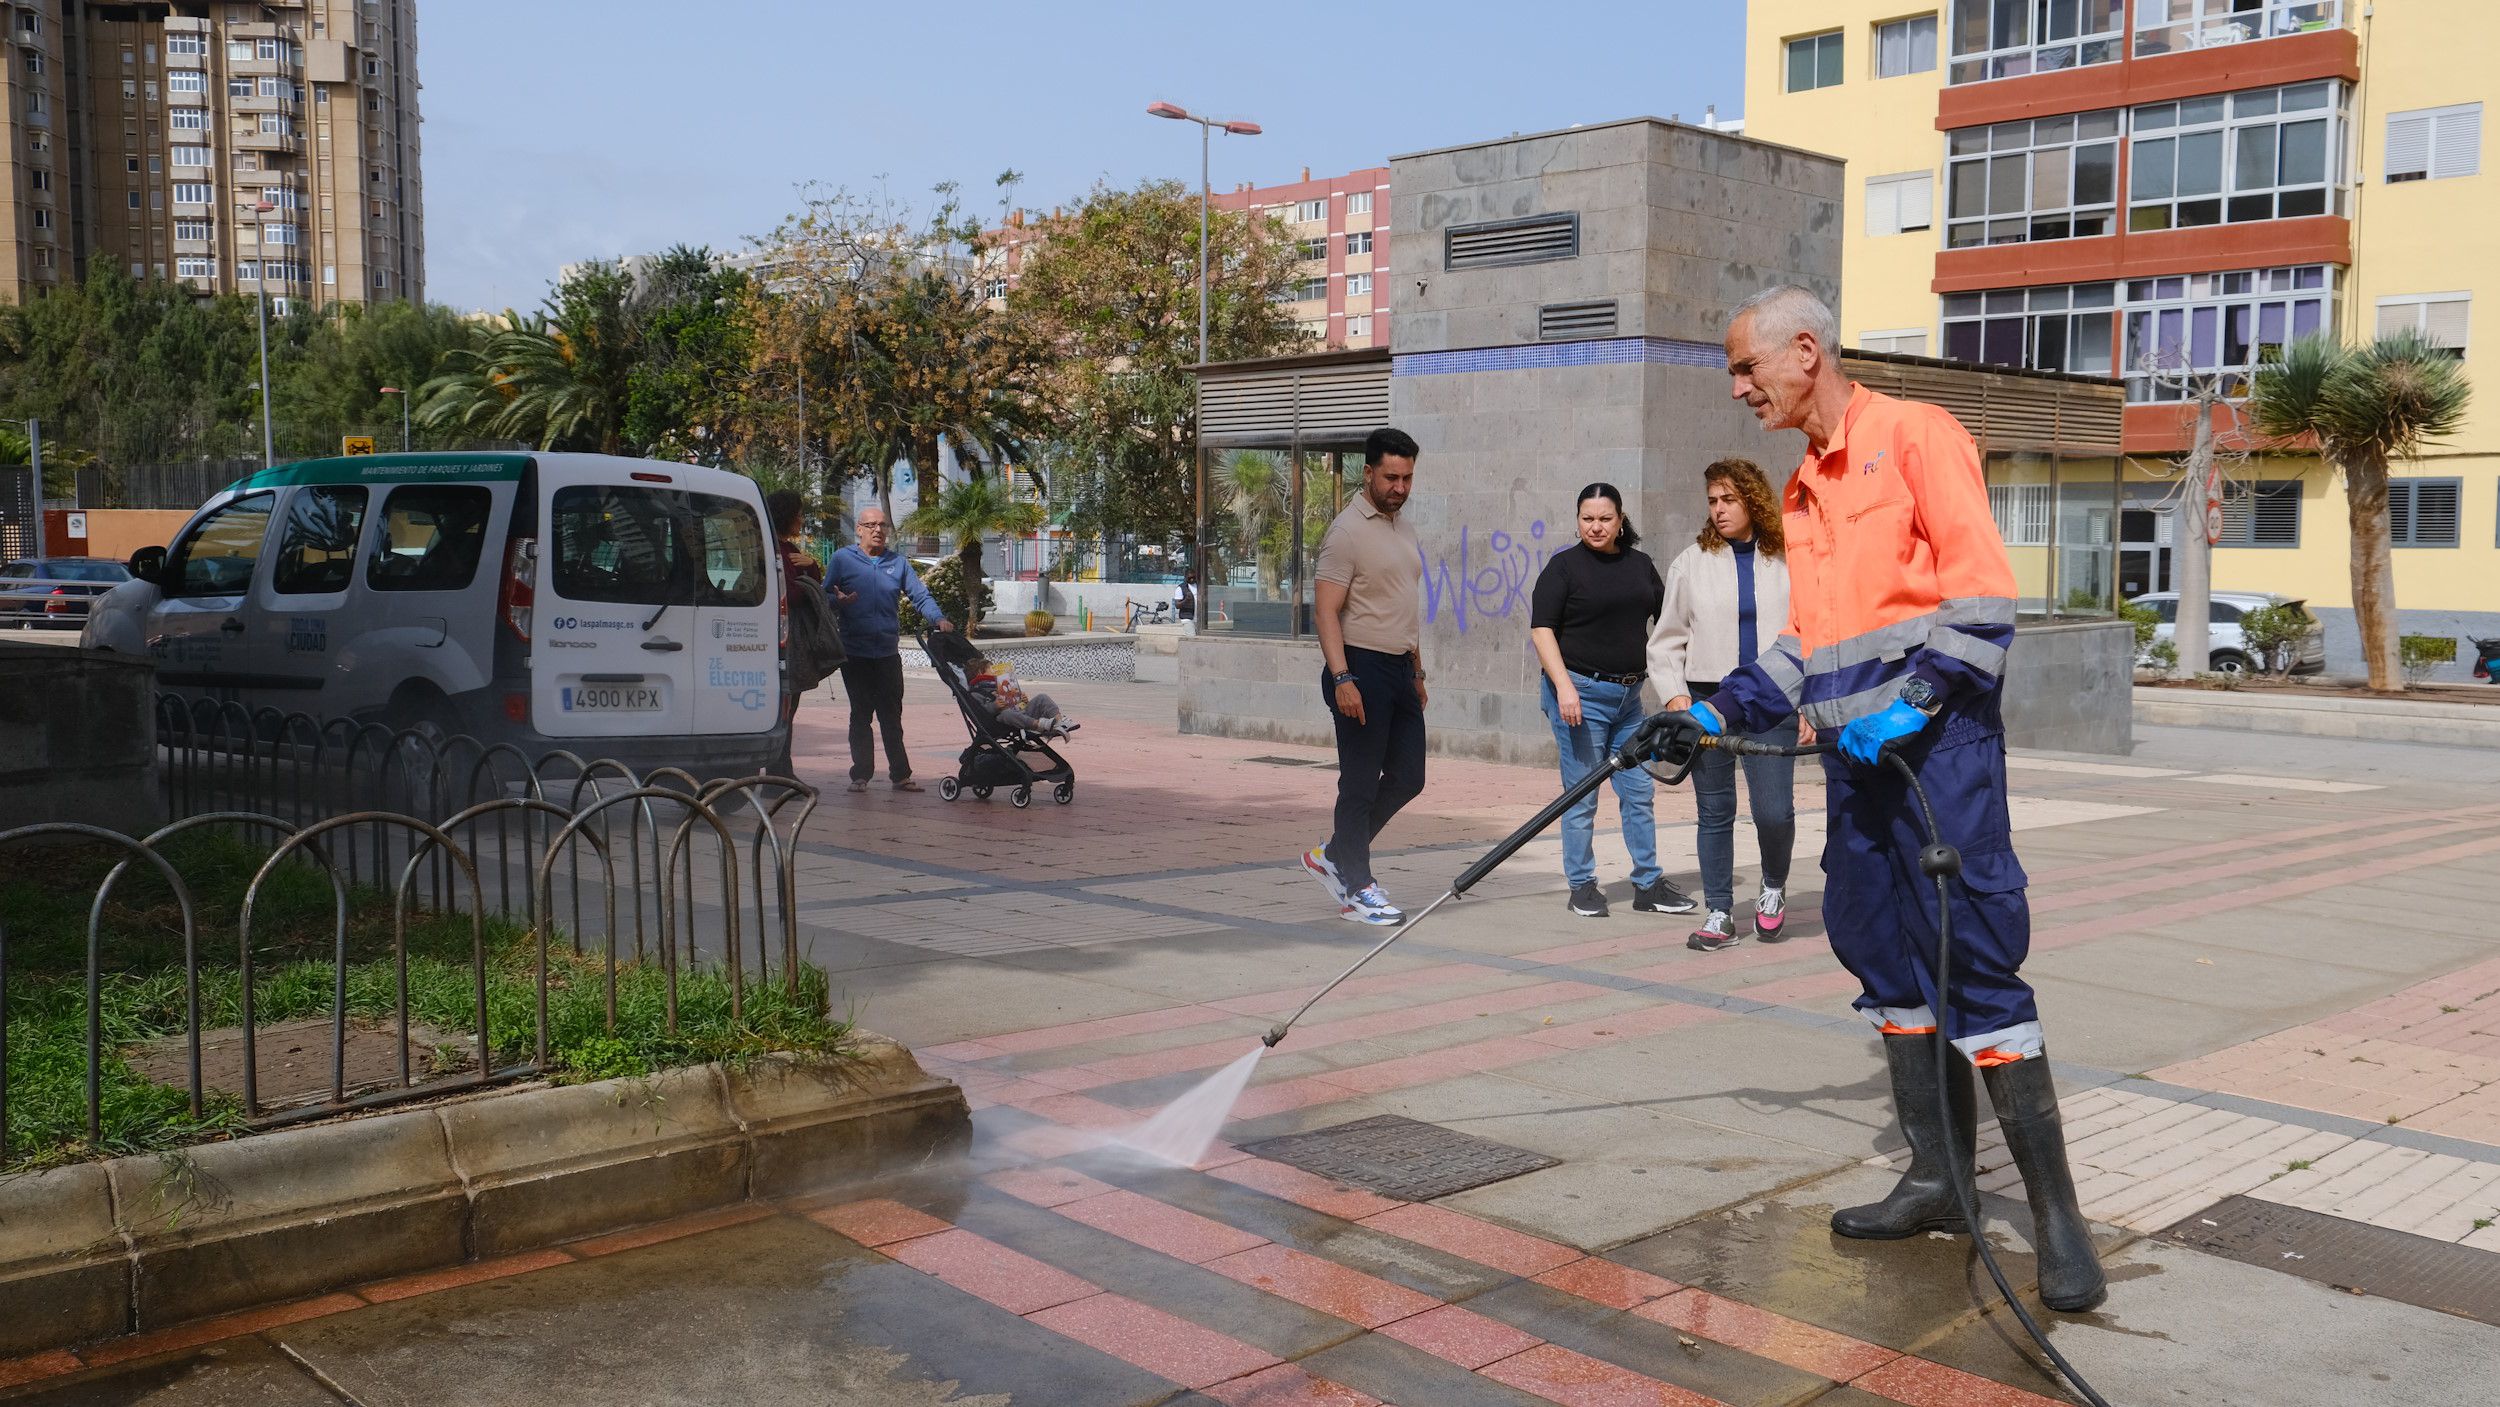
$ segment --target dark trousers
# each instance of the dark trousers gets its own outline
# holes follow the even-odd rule
[[[850,705],[849,742],[852,761],[849,775],[853,781],[867,781],[876,774],[872,725],[881,730],[891,778],[898,782],[910,778],[912,768],[905,750],[901,722],[904,678],[900,656],[877,658],[848,657],[840,668]]]
[[[1347,665],[1362,696],[1365,718],[1360,724],[1335,708],[1335,686],[1322,666],[1322,694],[1335,724],[1340,773],[1332,836],[1324,851],[1349,892],[1374,883],[1370,857],[1371,843],[1405,804],[1420,794],[1425,782],[1425,724],[1411,657],[1348,647]]]

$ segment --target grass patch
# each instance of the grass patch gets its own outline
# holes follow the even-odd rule
[[[0,854],[0,914],[7,915],[8,1151],[1,1172],[170,1148],[248,1132],[239,1098],[212,1092],[195,1118],[186,1087],[151,1082],[122,1059],[123,1047],[187,1030],[180,910],[160,877],[136,865],[117,886],[99,925],[100,1133],[91,1144],[86,1135],[86,926],[94,890],[118,858],[107,851],[57,847]],[[666,974],[654,963],[618,966],[615,1030],[607,1025],[604,957],[573,953],[567,937],[549,935],[548,1075],[564,1083],[627,1077],[713,1061],[741,1063],[778,1051],[829,1061],[843,1055],[851,1027],[825,1015],[827,980],[821,968],[802,966],[796,992],[749,977],[736,1020],[726,975],[709,968],[678,973],[678,1030],[668,1030]],[[334,999],[335,898],[328,877],[308,863],[287,863],[270,873],[254,917],[254,1025],[328,1016]],[[192,893],[199,929],[201,1023],[208,1030],[241,1024],[238,919],[243,895],[268,852],[230,835],[194,834],[167,848]],[[407,999],[412,1022],[473,1040],[478,1020],[471,920],[460,914],[414,913],[409,920]],[[485,932],[490,1063],[498,1069],[529,1059],[536,1049],[536,943],[525,926],[490,917]],[[350,890],[346,1006],[349,1016],[396,1023],[398,992],[390,900],[376,889]]]

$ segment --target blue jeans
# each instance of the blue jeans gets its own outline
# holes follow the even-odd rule
[[[1698,754],[1691,775],[1698,818],[1697,850],[1707,910],[1733,912],[1733,832],[1736,809],[1735,769],[1743,767],[1760,853],[1763,884],[1774,887],[1786,887],[1795,834],[1793,787],[1794,757],[1739,756],[1706,748]],[[1752,736],[1758,742],[1794,745],[1797,725],[1794,715]]]
[[[1566,789],[1578,783],[1609,754],[1625,745],[1644,716],[1639,685],[1606,684],[1575,673],[1570,676],[1581,703],[1582,723],[1575,726],[1563,723],[1551,679],[1542,679],[1542,705],[1557,742],[1562,780]],[[1617,795],[1623,835],[1632,860],[1635,886],[1655,886],[1663,877],[1657,856],[1653,807],[1653,781],[1646,771],[1637,767],[1616,772],[1610,781]],[[1595,881],[1594,835],[1598,797],[1593,791],[1562,816],[1565,877],[1574,886]]]

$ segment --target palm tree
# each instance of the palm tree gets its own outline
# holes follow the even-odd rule
[[[2351,530],[2350,566],[2353,603],[2372,689],[2392,691],[2405,687],[2400,669],[2388,501],[2390,460],[2409,458],[2461,427],[2471,391],[2455,353],[2409,331],[2348,349],[2318,335],[2289,344],[2278,361],[2258,370],[2249,404],[2251,422],[2260,433],[2283,441],[2314,435],[2321,456],[2343,475]]]
[[[416,417],[428,426],[491,438],[528,441],[543,449],[578,447],[613,453],[619,448],[619,396],[584,360],[578,340],[550,324],[544,314],[522,316],[507,309],[504,325],[476,349],[456,349],[443,355],[442,370],[419,388]]]
[[[1281,563],[1267,541],[1269,528],[1288,511],[1288,479],[1283,458],[1271,452],[1239,450],[1224,457],[1218,476],[1225,507],[1238,525],[1244,550],[1254,555],[1260,575],[1262,596],[1274,596]]]
[[[916,534],[955,535],[966,588],[966,620],[960,623],[968,638],[977,630],[982,593],[984,537],[990,533],[1027,534],[1038,530],[1046,516],[1042,505],[1013,498],[1002,476],[986,475],[968,462],[973,471],[966,480],[945,486],[933,501],[925,499],[904,525]]]

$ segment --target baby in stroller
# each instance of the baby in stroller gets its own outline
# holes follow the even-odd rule
[[[1078,730],[1082,725],[1066,716],[1058,704],[1047,694],[1028,694],[1016,679],[1009,665],[975,653],[961,667],[964,683],[978,706],[1002,726],[1063,739]]]

